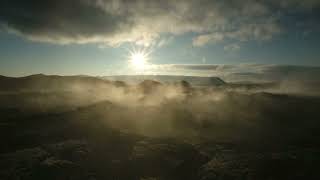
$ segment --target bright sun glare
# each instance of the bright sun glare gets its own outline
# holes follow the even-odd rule
[[[136,53],[131,54],[130,60],[131,66],[132,64],[135,68],[140,69],[144,69],[144,68],[146,64],[146,58],[144,54],[140,52]]]
[[[148,63],[148,57],[149,53],[147,53],[147,52],[143,50],[139,51],[135,51],[135,50],[130,52],[129,61],[130,65],[134,68],[138,70],[144,70],[146,67]]]

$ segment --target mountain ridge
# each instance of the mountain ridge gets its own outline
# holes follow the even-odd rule
[[[1,83],[0,91],[28,90],[40,90],[44,89],[47,90],[66,89],[84,87],[96,87],[108,85],[113,85],[131,83],[138,84],[146,80],[151,80],[156,81],[162,83],[174,83],[183,81],[187,81],[189,83],[193,86],[218,86],[227,84],[223,80],[218,77],[179,76],[159,75],[151,75],[115,76],[105,76],[101,77],[89,76],[77,76],[79,75],[71,76],[48,75],[42,74],[35,74],[31,75],[22,77],[14,77],[0,76],[0,85]]]
[[[196,86],[208,86],[212,85],[217,86],[224,85],[227,83],[220,78],[220,77],[211,76],[205,77],[207,76],[192,76],[172,75],[117,75],[115,76],[105,76],[101,77],[102,79],[124,81],[130,83],[138,83],[143,81],[144,80],[151,80],[158,81],[162,83],[172,83],[176,82],[185,81],[189,82],[191,85]]]

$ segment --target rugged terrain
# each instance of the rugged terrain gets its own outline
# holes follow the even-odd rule
[[[196,88],[186,81],[165,83],[152,80],[146,80],[134,85],[119,81],[104,80],[100,78],[73,76],[69,77],[37,75],[21,78],[0,77],[1,88],[0,99],[0,136],[1,140],[0,157],[0,179],[76,179],[135,179],[139,180],[186,179],[202,180],[221,179],[319,179],[317,164],[320,164],[320,127],[319,118],[320,97],[300,94],[289,94],[278,91],[268,91],[264,89],[277,88],[276,84],[231,84],[225,83]]]

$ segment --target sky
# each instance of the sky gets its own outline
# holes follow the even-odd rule
[[[39,73],[65,75],[92,75],[96,76],[130,74],[188,74],[195,71],[200,75],[210,75],[210,70],[216,69],[216,65],[232,65],[254,67],[255,64],[276,65],[320,66],[320,0],[245,0],[241,1],[233,0],[179,0],[175,1],[167,0],[158,1],[152,0],[60,0],[53,1],[39,0],[20,1],[16,0],[2,0],[0,4],[0,74],[8,76],[22,76]],[[137,52],[141,53],[145,56],[144,68],[134,68],[130,62]]]

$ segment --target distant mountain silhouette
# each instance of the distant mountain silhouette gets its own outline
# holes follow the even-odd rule
[[[165,76],[161,75],[157,76],[115,76],[98,77],[82,76],[64,76],[52,75],[37,74],[24,77],[12,77],[0,76],[0,91],[42,91],[73,90],[78,89],[85,90],[93,88],[100,88],[105,87],[109,85],[113,85],[117,87],[124,87],[128,84],[125,83],[138,83],[145,88],[154,87],[155,84],[161,85],[161,83],[181,83],[186,86],[218,86],[226,84],[224,81],[217,77],[208,77],[186,76]]]
[[[97,87],[110,84],[111,82],[107,80],[103,80],[95,77],[85,76],[62,76],[52,75],[36,74],[30,76],[15,78],[17,77],[10,77],[0,76],[0,91],[22,91],[26,90],[31,91],[35,90],[36,91],[43,91],[66,90],[79,87],[79,88],[84,87],[93,87],[93,86]]]
[[[193,86],[218,86],[226,84],[221,78],[217,77],[210,77],[190,76],[184,76],[164,75],[121,75],[117,76],[104,76],[103,79],[112,80],[117,80],[124,81],[128,83],[137,83],[141,82],[145,80],[151,80],[158,81],[162,83],[174,83],[182,81],[185,81],[189,83]]]

